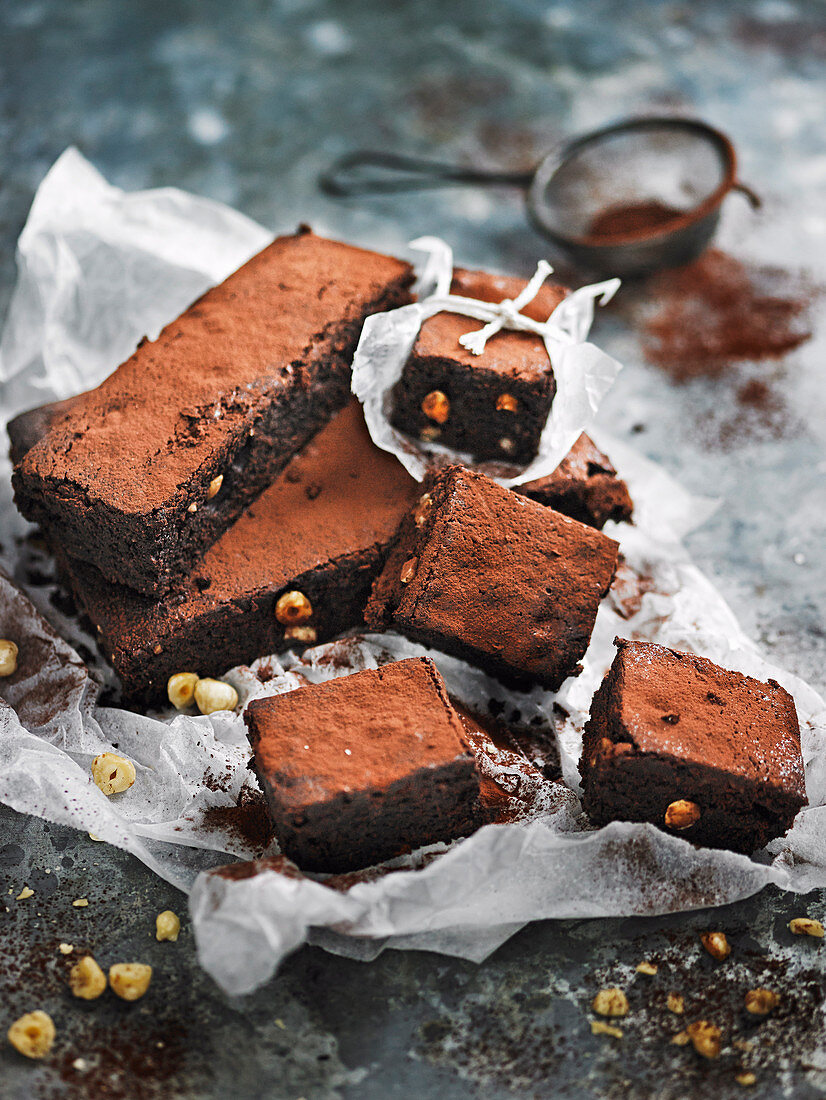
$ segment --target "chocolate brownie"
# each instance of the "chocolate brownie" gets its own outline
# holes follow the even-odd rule
[[[394,628],[416,640],[462,658],[507,681],[523,684],[535,681],[555,691],[567,677],[577,674],[591,635],[600,599],[608,591],[617,561],[617,543],[601,533],[508,490],[483,475],[460,466],[448,466],[428,476],[418,505],[405,517],[381,575],[376,582],[364,617],[371,628]]]
[[[650,822],[698,844],[750,853],[786,832],[806,800],[798,721],[793,698],[772,679],[766,683],[719,667],[707,659],[654,644],[615,639],[619,652],[594,698],[585,731],[580,769],[584,790],[583,807],[597,826],[616,820]]]
[[[515,487],[516,491],[592,527],[602,529],[608,520],[619,522],[631,520],[633,512],[633,503],[625,482],[620,478],[607,456],[597,448],[591,439],[583,433],[557,468],[550,475]]]
[[[253,749],[253,766],[267,798],[282,851],[304,871],[343,872],[371,865],[423,846],[467,835],[479,825],[479,777],[466,744],[463,726],[434,663],[426,658],[412,658],[249,703],[244,716]]]
[[[194,671],[203,676],[219,675],[234,665],[276,651],[328,639],[361,623],[365,604],[399,522],[418,495],[419,487],[393,456],[377,448],[369,438],[358,402],[353,399],[292,461],[275,482],[210,549],[195,571],[159,600],[106,580],[94,566],[63,556],[61,566],[79,604],[98,629],[99,643],[120,676],[126,698],[148,701],[164,700],[168,676],[178,671]]]
[[[543,340],[533,334],[503,330],[491,338],[481,356],[474,355],[460,344],[458,338],[483,326],[479,322],[459,314],[442,312],[424,321],[402,375],[391,393],[391,423],[407,435],[432,440],[473,456],[477,460],[498,459],[524,466],[534,458],[557,386]],[[450,292],[495,303],[516,297],[527,284],[522,280],[461,269],[455,272]],[[543,322],[566,295],[564,287],[545,285],[523,313]]]
[[[411,268],[398,260],[325,239],[305,230],[278,239],[165,328],[156,341],[146,342],[100,386],[79,398],[20,460],[14,476],[17,503],[24,515],[54,533],[67,554],[96,565],[108,579],[149,594],[164,591],[199,558],[284,467],[291,456],[347,401],[351,358],[365,316],[410,301]]]

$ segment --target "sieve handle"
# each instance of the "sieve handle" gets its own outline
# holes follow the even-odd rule
[[[748,185],[736,180],[732,185],[732,190],[736,191],[744,195],[753,209],[757,210],[761,208],[763,204],[761,197]]]
[[[533,172],[479,169],[433,161],[412,156],[364,150],[343,155],[319,176],[319,187],[327,194],[338,198],[369,194],[384,194],[433,188],[457,184],[502,185],[527,187],[532,179]]]

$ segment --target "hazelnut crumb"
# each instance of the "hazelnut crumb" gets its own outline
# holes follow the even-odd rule
[[[592,1034],[597,1035],[602,1034],[611,1036],[617,1038],[623,1038],[623,1030],[615,1026],[607,1024],[603,1021],[599,1020],[591,1020],[590,1025]]]
[[[72,953],[74,949],[73,945],[65,943],[59,943],[58,948],[59,952],[63,955],[68,955]]]
[[[432,502],[432,498],[430,493],[426,492],[420,497],[417,505],[413,513],[415,525],[419,528],[425,524]]]
[[[675,830],[681,830],[689,828],[699,820],[701,815],[700,807],[696,803],[686,800],[676,800],[668,805],[665,812],[664,821],[666,827]]]
[[[300,591],[294,590],[283,593],[277,601],[275,608],[275,616],[278,622],[284,625],[297,624],[305,622],[313,616],[313,608],[309,599]]]
[[[757,1078],[753,1072],[747,1071],[749,1072],[743,1072],[736,1074],[735,1081],[740,1085],[744,1087],[750,1087],[756,1084]]]
[[[624,992],[617,988],[604,988],[597,993],[592,1002],[592,1009],[599,1015],[610,1017],[618,1017],[625,1016],[629,1010],[628,1000]]]
[[[88,907],[89,903],[87,898],[80,898],[73,900],[72,905],[74,907]]]
[[[407,584],[414,578],[418,564],[418,559],[414,557],[405,561],[401,569],[399,581],[403,584]]]
[[[685,1046],[691,1041],[688,1033],[686,1030],[682,1030],[673,1036],[670,1041],[670,1045]]]
[[[498,442],[499,448],[506,454],[510,454],[514,452],[516,448],[516,445],[513,440],[507,437],[502,437]]]
[[[788,926],[791,932],[796,935],[807,935],[813,937],[820,938],[824,938],[824,928],[822,922],[806,917],[798,917],[791,920]]]
[[[48,1054],[53,1044],[56,1032],[54,1024],[50,1016],[41,1010],[36,1010],[25,1014],[12,1024],[7,1033],[8,1040],[15,1049],[26,1057],[33,1059],[39,1059]]]
[[[421,439],[426,442],[432,442],[438,439],[441,435],[441,429],[435,426],[431,425],[421,429],[420,434]]]
[[[674,992],[669,992],[666,1001],[666,1008],[672,1013],[680,1015],[685,1012],[685,1005],[684,998],[681,994]]]
[[[733,1039],[731,1044],[733,1048],[746,1052],[752,1051],[754,1047],[754,1043],[741,1039]]]
[[[148,989],[152,975],[152,969],[149,965],[137,963],[122,963],[111,966],[109,970],[109,982],[112,989],[119,997],[127,1001],[134,1001],[142,997]]]
[[[744,1002],[746,1011],[753,1015],[762,1016],[767,1015],[779,1005],[779,998],[778,994],[771,990],[763,988],[758,988],[749,991],[746,993]]]
[[[507,411],[514,414],[518,408],[518,401],[512,394],[504,393],[499,395],[496,402],[496,407],[497,411]]]
[[[284,636],[289,639],[306,644],[311,644],[317,642],[317,633],[316,629],[310,626],[290,626],[285,629]]]
[[[72,1063],[72,1067],[76,1070],[80,1072],[84,1072],[88,1068],[88,1064],[85,1059],[79,1057],[74,1059]]]
[[[84,956],[71,968],[69,979],[71,991],[75,997],[86,1000],[92,1000],[101,996],[106,987],[106,976],[92,956]]]
[[[207,492],[207,500],[213,499],[219,492],[222,486],[224,475],[220,474],[210,481]]]
[[[450,412],[450,400],[443,391],[435,390],[427,394],[421,402],[421,410],[429,419],[439,424],[443,424],[448,420]]]
[[[28,886],[24,886],[14,900],[26,900],[34,895],[34,891],[30,888]]]
[[[197,503],[194,502],[189,505],[187,509],[189,513],[193,514],[197,512]]]
[[[132,762],[117,754],[105,752],[98,755],[92,762],[91,769],[92,778],[99,789],[108,796],[126,791],[134,784],[136,777],[136,770]]]
[[[635,972],[650,976],[657,974],[658,966],[648,961],[643,961],[637,965]]]
[[[201,713],[205,715],[224,710],[233,711],[238,704],[238,694],[233,686],[225,682],[209,678],[199,679],[195,687],[194,692],[195,701]]]
[[[160,643],[156,643],[153,648],[153,652],[155,655],[159,655],[163,652],[163,648]]]
[[[700,1020],[689,1025],[686,1030],[696,1052],[706,1059],[713,1059],[719,1058],[721,1047],[721,1029],[708,1021]]]
[[[17,670],[17,660],[19,652],[17,644],[10,640],[6,639],[0,639],[0,677],[4,677],[11,676]]]
[[[710,956],[719,961],[726,959],[731,954],[731,947],[728,942],[726,935],[721,932],[706,932],[700,934],[701,941],[705,949]]]
[[[200,678],[193,672],[179,672],[170,676],[167,685],[167,691],[168,699],[177,710],[183,710],[189,707],[194,700],[195,690]]]
[[[169,909],[158,914],[156,918],[156,941],[177,941],[181,926],[180,920],[176,914]]]

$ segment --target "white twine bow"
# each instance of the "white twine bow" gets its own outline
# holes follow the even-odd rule
[[[461,314],[486,323],[484,327],[459,337],[459,343],[474,355],[482,355],[489,339],[503,329],[533,333],[543,339],[550,360],[554,346],[578,344],[585,341],[593,321],[595,304],[606,305],[614,296],[620,285],[618,278],[582,287],[567,296],[552,312],[546,321],[537,321],[520,311],[536,297],[546,279],[554,270],[545,260],[539,261],[535,274],[517,297],[493,303],[449,293],[453,267],[452,250],[439,238],[423,237],[410,242],[410,247],[429,253],[420,282],[423,290],[432,285],[432,292],[419,300],[429,316],[444,311]]]

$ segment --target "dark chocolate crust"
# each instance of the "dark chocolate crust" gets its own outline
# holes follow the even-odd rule
[[[244,715],[253,749],[255,771],[268,800],[281,850],[303,870],[340,873],[372,865],[437,841],[449,841],[473,831],[483,820],[479,805],[479,777],[464,739],[464,729],[435,665],[427,658],[414,658],[251,702]]]
[[[646,821],[665,828],[666,807],[683,799],[699,807],[699,819],[687,829],[669,830],[697,844],[751,853],[787,831],[806,800],[798,721],[793,698],[772,679],[767,683],[721,668],[705,658],[649,643],[616,640],[618,654],[594,698],[585,731],[580,771],[583,779],[585,811],[597,826],[613,820]]]
[[[600,600],[609,588],[617,562],[617,543],[600,533],[506,489],[485,476],[460,466],[449,466],[429,476],[419,503],[405,518],[366,608],[365,620],[372,629],[394,628],[418,641],[463,658],[506,681],[524,685],[535,681],[553,690],[581,670],[579,662],[587,649]]]
[[[201,676],[220,675],[234,665],[305,643],[286,635],[287,626],[276,619],[275,604],[284,592],[299,591],[311,601],[312,615],[300,625],[313,633],[305,641],[326,641],[347,629],[360,625],[369,593],[400,520],[418,495],[418,486],[393,456],[377,448],[369,438],[359,404],[354,399],[296,456],[276,481],[209,550],[197,569],[161,599],[144,596],[124,586],[110,584],[94,566],[62,555],[60,567],[80,606],[97,629],[100,646],[119,674],[125,697],[138,702],[163,701],[169,676],[180,671],[197,671]]]
[[[620,478],[607,456],[599,450],[590,438],[583,433],[557,468],[548,476],[517,486],[515,490],[578,521],[601,530],[607,521],[629,522],[633,514],[633,502],[625,482]]]
[[[535,335],[510,331],[500,332],[489,341],[483,354],[476,357],[460,345],[459,337],[482,326],[478,322],[457,314],[439,313],[424,322],[403,373],[391,394],[391,421],[398,430],[415,437],[435,438],[442,444],[473,456],[477,460],[498,459],[520,465],[528,464],[537,452],[541,433],[551,407],[556,387],[553,373],[543,341]],[[493,303],[516,297],[526,284],[524,280],[459,269],[455,272],[451,292]],[[565,288],[546,285],[523,312],[537,320],[545,320],[566,294]],[[448,416],[443,422],[432,419],[421,408],[426,395],[434,391],[444,393],[450,402]]]
[[[98,388],[82,396],[53,421],[47,434],[21,458],[14,475],[16,499],[22,514],[52,532],[66,554],[94,564],[109,580],[152,595],[166,590],[191,567],[285,466],[289,459],[348,399],[351,357],[366,316],[410,301],[411,268],[401,261],[301,232],[278,239],[166,327],[155,342],[146,342]],[[217,493],[209,499],[209,487],[218,476],[224,478]]]

